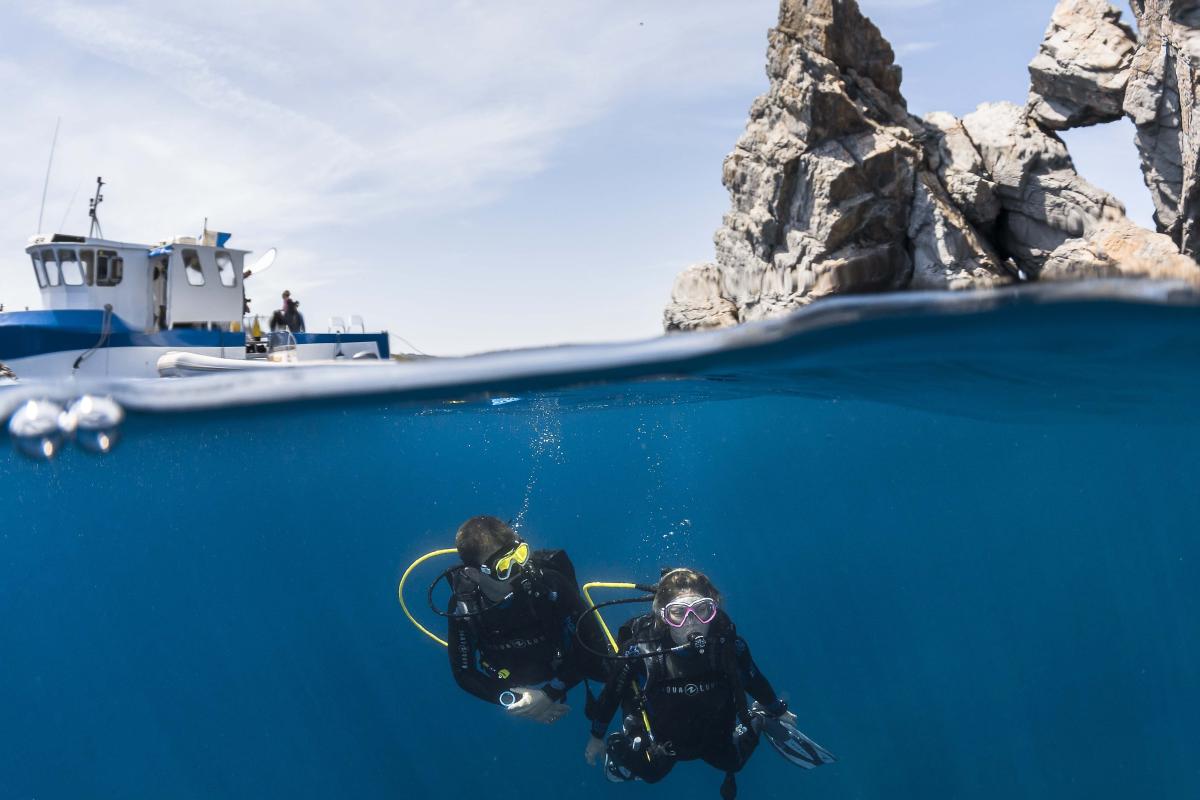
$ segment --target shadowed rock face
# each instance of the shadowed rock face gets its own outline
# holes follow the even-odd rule
[[[1014,259],[1029,277],[1037,276],[1046,257],[1069,239],[1088,236],[1101,222],[1124,219],[1124,208],[1118,200],[1084,180],[1076,172],[1066,147],[1058,138],[1037,126],[1024,109],[1008,103],[985,104],[961,121],[980,154],[985,172],[993,181],[1003,214],[993,235],[997,247]]]
[[[1140,33],[1124,103],[1124,110],[1138,128],[1137,143],[1141,156],[1143,172],[1156,208],[1156,221],[1160,231],[1167,234],[1185,254],[1195,257],[1200,250],[1200,226],[1196,223],[1200,208],[1200,188],[1197,181],[1197,152],[1200,147],[1200,122],[1196,115],[1198,67],[1200,63],[1200,3],[1196,0],[1132,0],[1131,5],[1138,17]]]
[[[1170,241],[1128,222],[1121,202],[1078,176],[1065,146],[1052,130],[1119,118],[1134,55],[1133,33],[1120,24],[1120,13],[1103,0],[1062,0],[1031,69],[1033,81],[1029,107],[987,103],[961,121],[948,114],[932,114],[922,121],[908,113],[892,48],[853,0],[782,0],[779,26],[769,34],[767,73],[771,88],[752,104],[748,126],[724,165],[723,177],[732,205],[715,237],[716,263],[693,266],[679,277],[663,319],[667,331],[714,327],[778,315],[831,294],[908,289],[967,289],[997,287],[1021,278],[1063,279],[1096,274],[1150,275],[1200,279],[1200,266],[1188,258],[1161,259]]]

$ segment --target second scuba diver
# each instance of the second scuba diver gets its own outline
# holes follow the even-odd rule
[[[603,681],[606,673],[602,659],[577,646],[576,623],[587,609],[580,595],[574,568],[563,550],[533,550],[510,526],[493,516],[477,516],[466,521],[458,530],[455,543],[462,565],[447,572],[452,592],[448,613],[448,650],[452,673],[459,686],[482,700],[501,706],[513,715],[551,724],[570,711],[564,702],[568,690],[585,678]],[[604,647],[604,639],[594,615],[587,614],[577,635],[594,652]]]
[[[651,613],[631,620],[619,633],[618,655],[606,657],[616,665],[591,714],[592,731],[584,756],[591,765],[603,756],[606,775],[612,781],[642,780],[653,784],[666,776],[678,761],[700,759],[726,773],[719,793],[726,800],[736,797],[736,773],[743,768],[763,734],[777,751],[794,763],[809,768],[833,761],[833,757],[798,731],[793,716],[752,660],[749,648],[721,607],[721,597],[707,576],[688,568],[665,572],[655,590]],[[604,737],[619,706],[625,711],[621,730]],[[747,705],[747,692],[756,702]]]

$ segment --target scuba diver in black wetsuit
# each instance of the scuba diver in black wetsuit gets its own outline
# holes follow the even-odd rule
[[[653,784],[666,776],[678,761],[700,759],[726,773],[720,795],[727,800],[736,797],[735,773],[741,770],[756,747],[761,732],[785,758],[807,768],[832,761],[833,757],[794,729],[794,717],[755,664],[748,647],[727,615],[720,611],[721,597],[706,575],[687,569],[666,571],[655,590],[651,614],[635,618],[620,630],[618,655],[607,657],[616,664],[604,689],[591,711],[592,731],[584,756],[591,765],[603,754],[606,776],[615,781],[640,779]],[[625,711],[622,730],[604,738],[618,705]],[[757,702],[748,707],[747,693]]]
[[[448,612],[448,649],[451,669],[458,686],[479,698],[503,707],[511,714],[550,724],[570,711],[564,701],[568,690],[585,678],[604,681],[604,661],[576,644],[576,623],[584,615],[577,637],[595,652],[605,646],[595,615],[587,615],[571,562],[563,551],[534,551],[509,526],[493,516],[477,516],[464,523],[456,534],[456,548],[463,565],[447,572],[452,591]]]

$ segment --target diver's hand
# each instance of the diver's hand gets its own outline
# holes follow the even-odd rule
[[[795,721],[795,716],[788,709],[787,703],[781,699],[777,699],[772,703],[768,705],[759,704],[762,711],[769,717],[782,719],[790,721]]]
[[[545,691],[535,688],[518,687],[511,690],[519,695],[519,699],[507,708],[508,712],[517,716],[531,719],[547,724],[551,724],[567,714],[570,708],[564,704],[555,702]]]
[[[594,736],[590,736],[584,754],[585,760],[589,766],[595,766],[598,760],[604,755],[606,748],[605,740]]]

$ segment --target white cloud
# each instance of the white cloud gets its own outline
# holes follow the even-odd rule
[[[46,213],[47,227],[58,224],[73,192],[101,173],[110,184],[104,215],[106,234],[140,241],[196,230],[205,215],[219,228],[254,233],[256,241],[273,242],[315,225],[386,222],[404,213],[435,214],[496,201],[511,184],[544,170],[567,135],[635,97],[712,91],[728,81],[730,59],[744,58],[726,43],[731,26],[765,30],[774,18],[742,17],[721,0],[663,2],[639,8],[627,3],[535,0],[517,5],[467,0],[398,3],[369,0],[348,5],[311,2],[158,2],[135,0],[107,4],[59,1],[0,11],[0,25],[26,33],[27,45],[0,63],[0,103],[22,110],[23,124],[0,132],[0,177],[7,188],[0,237],[9,244],[0,256],[4,287],[29,280],[11,252],[33,230],[54,118],[64,119]],[[72,209],[70,229],[82,228],[87,204],[81,197]]]

